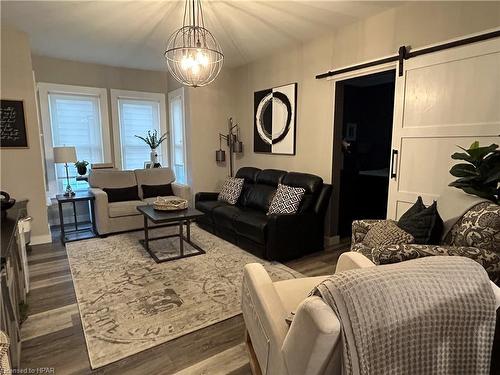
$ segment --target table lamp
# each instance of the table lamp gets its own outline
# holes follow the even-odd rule
[[[71,196],[75,195],[70,185],[68,167],[68,163],[76,163],[77,161],[76,150],[74,146],[68,147],[65,146],[61,147],[53,147],[54,157],[54,163],[63,163],[65,164],[67,183],[66,192],[65,190],[64,196]]]

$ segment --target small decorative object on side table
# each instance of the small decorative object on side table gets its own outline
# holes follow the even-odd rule
[[[63,163],[65,164],[67,184],[66,190],[64,194],[67,197],[73,196],[75,194],[72,189],[69,180],[68,163],[77,163],[76,151],[76,147],[68,147],[64,146],[62,147],[53,147],[54,159],[54,163]]]
[[[58,203],[61,233],[61,242],[63,243],[96,237],[97,233],[95,225],[95,217],[94,204],[95,198],[93,194],[84,190],[83,192],[77,192],[72,196],[66,196],[63,194],[55,195]],[[76,202],[80,201],[85,201],[89,202],[91,219],[91,226],[86,226],[82,227],[82,223],[78,223],[76,209]],[[74,221],[74,225],[75,229],[68,231],[65,230],[65,228],[62,205],[65,203],[72,203],[73,207]]]
[[[80,176],[82,176],[86,175],[87,171],[87,167],[89,164],[90,163],[85,160],[81,160],[83,161],[78,161],[74,164],[77,169],[77,171]]]
[[[151,160],[149,168],[157,168],[162,167],[158,161],[158,154],[157,149],[161,144],[162,142],[166,140],[168,136],[168,131],[159,137],[156,129],[152,131],[148,131],[146,136],[144,137],[137,135],[134,136],[142,140],[150,147],[151,151],[150,156]]]

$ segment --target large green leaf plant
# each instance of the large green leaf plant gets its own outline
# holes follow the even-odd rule
[[[146,136],[144,137],[137,135],[134,136],[144,141],[151,149],[152,150],[156,149],[168,136],[168,132],[165,133],[159,137],[158,134],[157,130],[153,130],[153,132],[149,131],[148,131]]]
[[[448,185],[464,190],[464,192],[478,196],[492,201],[500,205],[500,152],[497,144],[492,144],[488,146],[480,147],[477,140],[468,149],[458,146],[465,152],[458,152],[451,155],[451,159],[464,161],[467,163],[461,163],[455,164],[450,170],[450,174],[459,178]]]

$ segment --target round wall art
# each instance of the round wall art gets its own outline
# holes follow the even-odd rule
[[[254,152],[295,155],[296,106],[297,83],[287,85],[260,91],[254,93]]]

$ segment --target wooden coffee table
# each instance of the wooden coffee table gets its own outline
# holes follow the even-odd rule
[[[205,254],[204,250],[191,241],[190,225],[193,220],[205,214],[193,208],[176,211],[163,211],[155,210],[152,205],[145,205],[143,206],[138,206],[137,210],[143,214],[144,220],[144,240],[140,240],[140,242],[146,250],[157,263],[165,262],[198,255]],[[150,249],[149,242],[172,237],[179,237],[179,251],[177,254],[160,259],[154,251]],[[179,226],[179,232],[175,234],[150,238],[149,233],[148,221],[158,224],[171,224]],[[185,253],[185,242],[193,248],[189,253]],[[186,224],[186,236],[184,236],[184,224]]]

